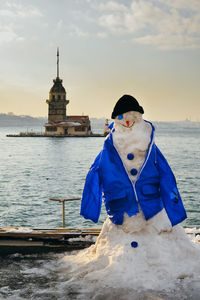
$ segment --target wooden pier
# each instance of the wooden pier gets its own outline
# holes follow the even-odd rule
[[[100,232],[101,228],[68,228],[40,229],[36,229],[17,227],[2,227],[0,230],[0,255],[8,255],[16,253],[27,254],[36,253],[59,252],[67,251],[78,250],[88,247],[93,244],[94,244]]]
[[[6,137],[46,137],[63,138],[71,138],[76,137],[81,138],[98,137],[105,137],[105,135],[103,134],[97,134],[83,135],[66,135],[56,134],[48,134],[36,132],[22,132],[18,134],[7,134]]]
[[[62,204],[62,228],[36,229],[20,227],[4,227],[0,228],[0,255],[7,255],[15,253],[19,253],[26,254],[31,253],[56,252],[79,250],[90,246],[95,243],[96,239],[100,232],[101,228],[66,228],[65,211],[65,202],[72,201],[81,200],[81,198],[71,198],[67,199],[55,198],[48,199]]]

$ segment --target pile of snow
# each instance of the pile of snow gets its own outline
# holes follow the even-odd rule
[[[68,288],[74,284],[79,284],[79,289],[87,287],[95,293],[96,289],[112,288],[117,289],[133,290],[139,292],[152,291],[171,291],[182,286],[187,286],[192,283],[199,282],[200,278],[200,243],[195,243],[190,240],[184,230],[180,225],[175,226],[171,231],[163,231],[159,233],[155,226],[149,225],[136,232],[130,232],[129,229],[114,225],[109,219],[107,219],[97,240],[96,244],[85,250],[80,251],[78,254],[67,255],[62,259],[63,272],[67,271],[67,275],[72,279],[66,283]],[[133,248],[132,245],[138,245]]]

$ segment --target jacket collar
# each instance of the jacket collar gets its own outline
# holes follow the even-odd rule
[[[137,179],[138,179],[147,162],[149,158],[152,148],[153,144],[154,144],[155,128],[151,122],[144,120],[146,122],[150,124],[152,128],[151,137],[150,143],[149,144],[148,149],[145,160],[141,168]]]
[[[143,120],[146,122],[150,124],[152,129],[151,135],[151,139],[149,144],[146,156],[143,164],[140,170],[137,180],[138,180],[139,177],[147,162],[149,158],[152,148],[152,147],[154,143],[155,129],[154,125],[150,122],[146,120]],[[115,130],[114,126],[114,122],[112,122],[109,127],[111,131],[109,135],[107,135],[105,142],[105,143],[109,143],[111,145],[116,149],[114,145],[113,140],[113,133]],[[118,154],[118,151],[116,150],[117,152]]]

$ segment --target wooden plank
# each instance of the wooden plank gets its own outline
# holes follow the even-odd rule
[[[4,255],[7,253],[15,253],[19,251],[21,253],[26,253],[31,251],[37,253],[37,251],[41,252],[51,251],[46,249],[50,247],[53,251],[59,248],[59,251],[67,251],[79,249],[82,249],[89,246],[95,242],[92,238],[90,241],[86,240],[80,240],[86,236],[98,236],[100,232],[101,228],[68,228],[38,229],[30,229],[30,231],[24,232],[25,228],[17,227],[5,227],[0,229],[0,254]],[[76,238],[76,241],[67,241],[71,238]],[[26,250],[27,247],[32,248],[32,250]]]
[[[54,233],[50,232],[42,233],[19,233],[3,232],[5,233],[0,233],[0,237],[15,237],[28,238],[32,238],[36,237],[41,238],[57,238],[59,239],[63,237],[69,237],[67,238],[82,236],[92,235],[96,236],[100,233],[98,232],[90,232],[70,233],[71,232],[65,233]]]
[[[2,227],[4,228],[0,228],[0,236],[9,235],[14,235],[14,234],[23,236],[34,235],[32,236],[48,235],[46,236],[53,235],[59,235],[72,234],[76,235],[79,234],[83,235],[94,234],[99,234],[101,230],[101,228],[66,228],[40,229],[31,229],[30,227],[30,231],[24,231],[19,227]]]
[[[28,247],[38,246],[42,246],[45,244],[42,242],[36,241],[32,241],[16,240],[0,240],[0,247],[3,246],[10,246],[21,247],[25,247],[29,246]]]

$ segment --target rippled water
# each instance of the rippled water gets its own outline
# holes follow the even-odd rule
[[[102,147],[105,138],[50,138],[24,137],[22,138],[6,137],[6,133],[11,133],[25,131],[27,128],[0,128],[0,226],[25,226],[45,228],[50,227],[58,227],[62,225],[61,206],[58,202],[50,201],[49,197],[58,197],[67,198],[80,197],[83,189],[85,177],[89,168],[95,157]],[[175,174],[182,197],[188,214],[188,218],[184,223],[185,226],[200,226],[200,197],[199,193],[200,179],[200,123],[173,124],[167,123],[155,123],[157,131],[156,138],[156,142],[167,159]],[[92,222],[85,220],[79,216],[80,205],[80,201],[74,201],[66,204],[66,222],[68,226],[95,226]],[[103,207],[99,225],[101,225],[106,216],[105,212]],[[103,128],[96,128],[96,131],[103,131]],[[40,127],[35,129],[39,131]]]
[[[67,198],[80,197],[82,192],[85,176],[91,162],[101,147],[103,142],[103,138],[30,138],[10,138],[4,136],[8,129],[1,133],[1,143],[0,148],[1,155],[0,178],[0,204],[1,226],[9,225],[12,226],[51,227],[61,226],[61,207],[58,202],[49,201],[49,197],[56,197]],[[79,211],[80,201],[67,204],[66,211],[67,224],[71,226],[85,225],[85,222],[79,216]]]

